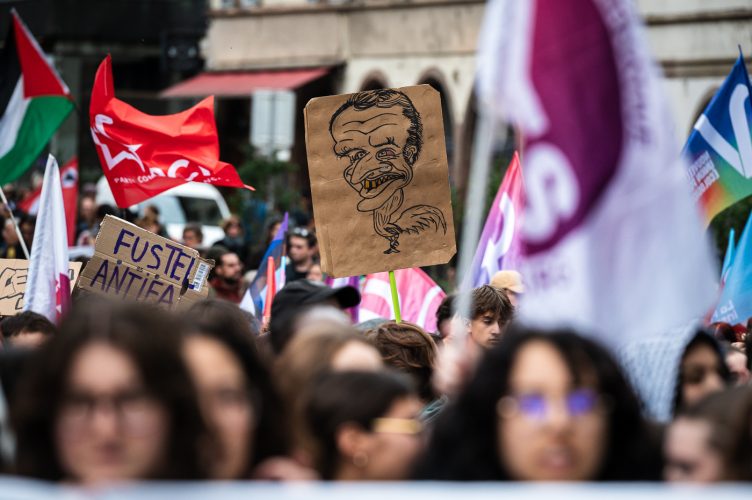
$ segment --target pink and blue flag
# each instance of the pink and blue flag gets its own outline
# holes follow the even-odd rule
[[[521,226],[524,203],[524,185],[518,153],[515,152],[494,201],[484,226],[468,277],[472,280],[469,287],[473,288],[489,283],[492,277],[497,271],[517,268],[521,254],[519,231]]]
[[[263,257],[255,278],[254,279],[246,292],[240,304],[241,308],[249,312],[258,318],[262,317],[264,311],[267,293],[267,272],[269,257],[272,257],[275,267],[275,293],[283,287],[285,283],[285,269],[286,265],[285,244],[285,238],[288,228],[288,214],[285,213],[283,220],[278,230],[266,251]]]

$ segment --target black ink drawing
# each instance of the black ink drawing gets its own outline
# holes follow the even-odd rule
[[[344,171],[344,179],[363,198],[356,207],[359,212],[372,212],[374,231],[389,242],[389,247],[384,254],[398,253],[399,238],[402,233],[416,234],[429,229],[446,234],[447,228],[444,214],[438,208],[428,205],[415,205],[400,211],[405,199],[404,189],[413,179],[413,169],[419,157],[422,145],[422,126],[420,116],[410,99],[402,92],[385,89],[354,94],[333,114],[329,127],[334,143],[334,152],[338,158],[348,158],[349,164]]]
[[[27,282],[28,268],[16,269],[8,267],[0,271],[0,302],[7,302],[17,312],[21,312],[23,308],[24,302],[25,287]]]

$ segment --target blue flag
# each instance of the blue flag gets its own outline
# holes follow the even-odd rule
[[[721,279],[720,281],[722,285],[725,283],[726,279],[731,268],[735,252],[735,232],[734,228],[731,228],[729,234],[727,249],[725,254],[721,272]]]
[[[737,324],[746,324],[748,318],[752,317],[752,212],[748,220],[736,247],[723,289],[716,309],[712,318],[712,322],[726,322],[732,325]]]
[[[246,292],[240,304],[241,308],[249,312],[258,318],[261,318],[264,310],[267,286],[267,270],[269,257],[273,257],[275,265],[275,273],[276,289],[278,290],[284,286],[285,278],[285,250],[284,246],[285,240],[285,236],[288,230],[288,214],[285,213],[283,220],[272,241],[267,249],[259,266],[256,276]]]
[[[703,208],[706,223],[727,207],[752,194],[752,104],[749,99],[752,89],[747,71],[741,54],[727,78],[696,122],[682,154],[689,168],[688,175],[694,196]]]

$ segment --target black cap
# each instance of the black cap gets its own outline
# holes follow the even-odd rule
[[[289,340],[292,334],[292,327],[296,316],[307,307],[333,300],[343,309],[359,305],[361,298],[360,293],[356,288],[349,286],[331,288],[320,282],[316,282],[305,279],[301,279],[288,283],[274,297],[271,310],[270,335],[271,345],[276,353],[280,353]]]
[[[283,312],[286,309],[291,309],[306,305],[313,305],[323,303],[333,299],[337,302],[340,307],[344,309],[358,305],[361,299],[359,291],[353,287],[347,286],[336,288],[331,288],[323,283],[304,279],[300,279],[287,284],[275,295],[272,305],[272,317]]]

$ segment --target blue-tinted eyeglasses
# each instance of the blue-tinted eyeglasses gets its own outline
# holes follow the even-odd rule
[[[595,391],[585,388],[581,388],[572,391],[558,401],[540,393],[528,393],[502,397],[497,404],[497,411],[500,417],[509,418],[518,415],[523,416],[530,420],[541,421],[545,420],[549,415],[553,404],[562,404],[567,413],[571,417],[580,417],[593,413],[598,407],[601,399]]]

